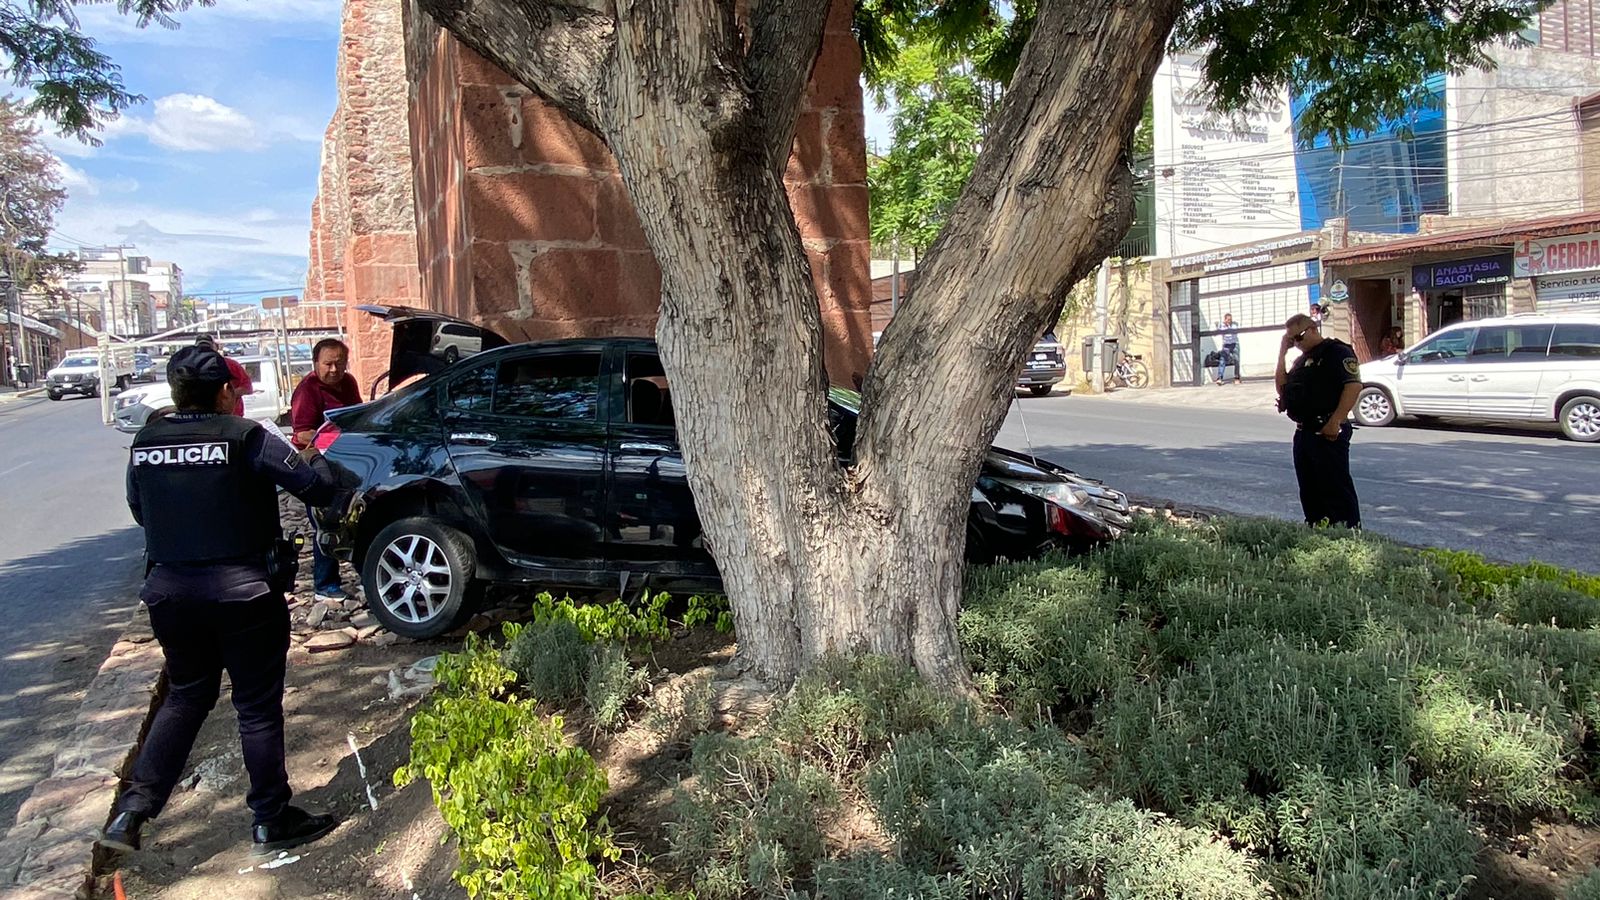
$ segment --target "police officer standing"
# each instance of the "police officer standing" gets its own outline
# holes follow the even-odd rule
[[[281,539],[277,486],[314,504],[330,501],[334,490],[331,471],[315,451],[300,452],[256,422],[229,415],[236,400],[225,358],[210,348],[193,345],[172,355],[167,374],[177,412],[150,421],[133,440],[126,490],[133,517],[144,528],[149,569],[141,596],[164,655],[169,686],[100,844],[113,850],[138,850],[142,825],[160,813],[182,772],[198,732],[218,698],[222,671],[230,675],[244,763],[251,783],[245,800],[253,814],[252,841],[257,854],[268,854],[321,838],[338,824],[332,815],[313,815],[289,804],[291,791],[285,768],[283,696],[290,627],[284,592],[293,581],[292,550]]]
[[[1341,341],[1322,337],[1318,323],[1309,315],[1297,314],[1287,321],[1276,369],[1278,408],[1298,424],[1293,443],[1293,457],[1304,515],[1309,524],[1333,523],[1356,529],[1360,524],[1359,504],[1349,467],[1351,425],[1346,421],[1361,391],[1358,361],[1352,348]],[[1301,354],[1290,369],[1285,363],[1289,348],[1297,346]]]

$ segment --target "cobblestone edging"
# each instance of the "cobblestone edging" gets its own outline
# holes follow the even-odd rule
[[[0,896],[8,900],[40,900],[90,896],[93,868],[100,863],[94,843],[107,821],[120,781],[126,774],[159,698],[164,695],[163,657],[141,606],[90,684],[75,719],[75,725],[54,758],[49,776],[38,784],[19,809],[16,824],[0,841]]]

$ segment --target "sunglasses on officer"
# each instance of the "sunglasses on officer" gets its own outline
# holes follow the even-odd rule
[[[1292,338],[1292,342],[1296,344],[1300,343],[1304,338],[1314,327],[1314,325],[1303,330]]]

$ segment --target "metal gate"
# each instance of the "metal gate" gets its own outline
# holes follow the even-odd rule
[[[1175,386],[1201,384],[1201,371],[1199,355],[1200,340],[1198,306],[1198,283],[1195,279],[1175,282],[1170,287],[1169,327],[1170,341],[1170,383]]]

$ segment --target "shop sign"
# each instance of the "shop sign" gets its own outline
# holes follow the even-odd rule
[[[1349,291],[1347,282],[1341,279],[1337,279],[1332,282],[1329,293],[1329,299],[1336,303],[1343,303],[1349,298]]]
[[[1594,304],[1600,301],[1600,270],[1573,274],[1539,277],[1536,282],[1536,301],[1540,309],[1544,310],[1553,305],[1568,304]]]
[[[1515,245],[1515,262],[1514,269],[1516,277],[1529,277],[1600,269],[1600,234],[1590,234],[1518,241]]]
[[[1506,282],[1510,280],[1513,264],[1512,256],[1500,255],[1463,260],[1457,260],[1413,267],[1413,285],[1416,290],[1429,291],[1478,284]]]
[[[1187,270],[1199,269],[1204,275],[1272,265],[1283,261],[1282,257],[1304,252],[1313,249],[1317,237],[1317,233],[1305,233],[1285,238],[1238,247],[1193,254],[1172,259],[1171,265],[1174,274],[1188,274]]]

